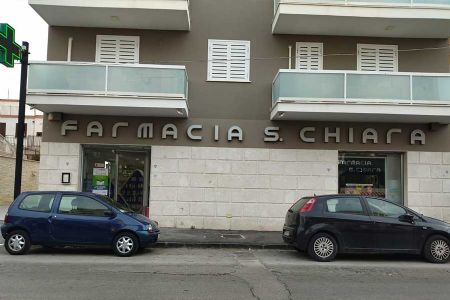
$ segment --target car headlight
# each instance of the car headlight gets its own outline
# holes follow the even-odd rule
[[[150,231],[154,230],[152,229],[154,228],[150,225],[152,224],[147,224],[149,225],[145,225],[145,230]]]

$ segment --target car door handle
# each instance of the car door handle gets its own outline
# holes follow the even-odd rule
[[[48,222],[51,223],[53,218],[54,220],[56,217],[56,215],[53,215],[48,217]]]

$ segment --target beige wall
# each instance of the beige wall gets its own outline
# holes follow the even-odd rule
[[[15,162],[15,158],[10,157],[0,156],[0,205],[7,205],[13,200],[14,190]],[[23,163],[22,186],[22,192],[29,191],[33,191],[38,190],[38,184],[39,162],[35,161],[24,160]]]
[[[272,35],[271,30],[273,15],[273,0],[191,0],[191,32],[88,28],[53,27],[49,29],[48,59],[66,61],[68,37],[73,37],[72,61],[95,61],[96,34],[135,35],[140,36],[140,62],[147,64],[171,64],[186,65],[189,81],[189,105],[191,118],[222,119],[252,119],[265,120],[269,119],[269,109],[271,105],[271,84],[279,69],[288,67],[288,46],[300,41],[324,42],[324,69],[355,70],[357,63],[356,52],[358,43],[397,44],[400,50],[434,47],[445,47],[448,43],[447,39],[403,39],[356,37],[283,35]],[[207,63],[208,39],[235,39],[251,41],[251,83],[235,83],[207,82]],[[448,72],[448,50],[399,52],[399,71],[412,72]],[[342,53],[354,55],[346,56],[329,56]]]
[[[413,209],[425,215],[450,222],[450,152],[409,152],[407,155],[407,167],[408,195],[406,204]]]
[[[317,194],[337,194],[338,152],[331,150],[300,150],[208,147],[209,148],[191,147],[176,147],[158,146],[152,148],[150,188],[150,216],[165,227],[245,230],[279,231],[283,225],[286,212],[299,197]]]

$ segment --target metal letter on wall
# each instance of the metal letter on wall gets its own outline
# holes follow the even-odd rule
[[[398,133],[398,134],[402,133],[402,129],[397,128],[393,128],[393,129],[388,130],[387,134],[386,141],[387,144],[391,144],[392,142],[392,136],[394,133]]]
[[[167,124],[163,127],[162,132],[162,138],[165,139],[168,137],[166,136],[172,136],[173,139],[176,140],[178,136],[177,131],[177,127],[173,124]]]
[[[61,126],[61,135],[65,136],[68,133],[66,133],[68,130],[73,131],[77,131],[78,129],[78,121],[74,120],[68,120],[64,122],[63,122]]]
[[[214,128],[214,139],[215,141],[219,141],[219,125],[215,125]]]
[[[238,126],[233,126],[229,128],[228,133],[228,141],[232,141],[234,139],[232,138],[236,138],[240,141],[244,140],[243,139],[243,133],[242,129]]]
[[[354,128],[348,128],[348,143],[354,143]]]
[[[113,138],[117,138],[118,132],[118,128],[121,127],[127,127],[129,126],[128,122],[118,122],[113,125],[112,132],[112,136]]]
[[[308,143],[315,143],[315,138],[313,137],[307,137],[306,134],[307,133],[311,132],[314,133],[316,129],[315,127],[305,127],[300,130],[300,138],[303,142]]]
[[[415,145],[417,141],[419,144],[424,145],[426,144],[426,137],[425,133],[421,130],[419,129],[417,129],[411,132],[411,145]]]
[[[279,133],[278,132],[280,128],[278,127],[266,127],[264,132],[265,134],[264,142],[278,142],[280,139]]]
[[[336,143],[340,143],[340,128],[338,127],[337,126],[335,132],[330,132],[330,128],[329,127],[325,127],[325,131],[324,140],[325,143],[329,143],[329,139],[332,138],[334,138]]]
[[[97,121],[93,121],[89,123],[87,127],[87,136],[91,138],[92,134],[96,134],[100,137],[104,136],[103,135],[103,127],[101,123]]]
[[[199,140],[201,141],[203,139],[202,136],[195,135],[191,132],[194,130],[200,130],[204,127],[201,125],[190,125],[187,130],[187,133],[188,137],[192,140]]]
[[[379,143],[378,142],[378,134],[376,130],[372,128],[368,128],[363,131],[362,143],[365,144],[370,140],[375,144]]]
[[[142,138],[149,139],[153,138],[153,123],[144,123],[139,125],[137,134],[138,138]]]

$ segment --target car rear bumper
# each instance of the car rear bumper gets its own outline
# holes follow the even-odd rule
[[[159,230],[157,231],[137,231],[136,233],[139,239],[140,245],[140,247],[146,247],[152,244],[155,244],[157,241],[158,240],[160,231]]]
[[[307,245],[307,240],[306,238],[303,230],[287,226],[284,226],[283,229],[282,237],[284,241],[284,242],[297,248],[301,250],[305,250]]]

